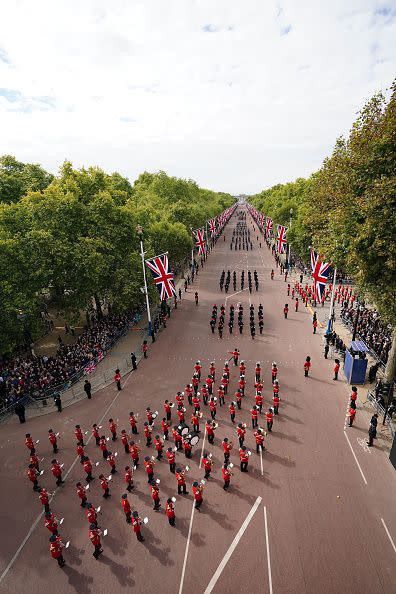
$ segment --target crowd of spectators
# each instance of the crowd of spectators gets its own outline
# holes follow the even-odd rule
[[[94,321],[90,327],[86,327],[73,344],[65,345],[60,337],[56,355],[52,356],[37,356],[33,354],[15,357],[5,361],[0,361],[0,405],[4,407],[15,403],[27,396],[36,398],[46,394],[70,381],[100,354],[106,352],[113,344],[127,329],[130,323],[134,320],[135,314],[129,315],[109,315],[98,321]]]
[[[379,313],[374,309],[368,309],[363,304],[359,304],[355,307],[348,307],[346,303],[341,312],[341,319],[349,326],[352,331],[356,322],[356,316],[358,316],[356,337],[364,342],[375,354],[381,363],[385,365],[387,361],[392,342],[391,335],[391,327],[383,323],[380,318]]]

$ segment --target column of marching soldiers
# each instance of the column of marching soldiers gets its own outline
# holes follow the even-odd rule
[[[183,451],[186,458],[191,458],[193,446],[199,441],[200,425],[204,410],[210,410],[205,425],[205,438],[212,445],[215,440],[215,432],[219,425],[216,419],[218,407],[226,407],[226,396],[229,390],[230,378],[229,360],[233,359],[234,366],[239,369],[238,387],[228,409],[231,422],[234,426],[239,444],[238,454],[241,472],[247,472],[251,452],[245,444],[247,425],[242,422],[236,423],[236,417],[242,409],[246,386],[246,365],[240,358],[239,349],[234,349],[225,363],[218,382],[217,397],[214,393],[217,372],[214,362],[210,364],[207,376],[200,390],[202,366],[199,360],[195,363],[192,379],[183,392],[177,392],[174,403],[168,400],[164,401],[164,416],[161,422],[162,436],[156,432],[153,442],[157,456],[144,456],[144,467],[155,511],[159,511],[161,506],[158,480],[154,479],[155,465],[163,459],[163,452],[171,430],[174,446],[167,447],[165,453],[170,471],[175,477],[179,494],[187,495],[186,476],[190,467],[176,464],[176,454]],[[26,473],[33,486],[33,491],[37,492],[45,513],[45,526],[51,534],[49,547],[51,556],[56,560],[61,568],[64,564],[63,549],[68,547],[69,543],[64,543],[59,533],[59,527],[64,518],[59,521],[50,507],[52,493],[39,486],[39,479],[45,470],[40,470],[40,459],[36,447],[40,440],[35,441],[28,432],[25,439],[25,444],[30,452],[30,463]],[[86,476],[86,485],[79,480],[76,484],[76,494],[81,506],[85,511],[89,527],[89,538],[94,548],[93,555],[97,560],[103,551],[101,537],[108,532],[98,527],[98,515],[101,506],[95,508],[87,497],[91,483],[94,479],[93,470],[100,462],[92,463],[85,450],[86,432],[77,424],[75,428],[76,451]],[[109,443],[118,441],[118,425],[111,417],[108,422],[109,436],[103,435],[102,427],[94,423],[91,431],[96,444],[102,453],[103,460],[109,464],[110,475],[98,474],[104,500],[110,497],[110,486],[113,475],[117,472],[116,465],[117,451],[113,454],[109,448]],[[129,415],[131,435],[125,429],[121,429],[121,439],[126,455],[131,456],[131,464],[124,467],[124,481],[129,494],[133,489],[134,472],[139,466],[141,449],[134,440],[138,432],[138,415],[131,411]],[[249,410],[257,455],[264,450],[264,438],[268,435],[258,424],[263,407],[264,399],[262,394],[263,384],[261,364],[257,362],[254,371],[254,400]],[[212,457],[204,448],[198,465],[204,469],[204,477],[200,482],[194,481],[192,485],[195,508],[199,511],[202,504],[205,481],[210,478],[213,466]],[[265,413],[267,431],[271,433],[274,416],[278,414],[280,398],[277,366],[274,361],[271,371],[273,403]],[[126,522],[131,525],[138,540],[144,541],[140,526],[148,522],[147,518],[141,519],[138,512],[132,508],[125,492],[121,499]],[[225,437],[221,444],[224,456],[222,467],[223,488],[226,492],[230,488],[233,464],[229,462],[233,447],[232,440]],[[145,413],[147,420],[142,424],[147,448],[152,447],[152,433],[158,413],[147,406]],[[51,463],[51,471],[58,487],[63,484],[63,465],[54,457]],[[176,498],[167,498],[164,512],[171,526],[175,526],[175,506]],[[58,434],[49,428],[48,438],[54,454],[58,453]],[[192,432],[186,423],[187,403],[192,407],[191,420]],[[177,423],[172,427],[172,410],[176,405]]]

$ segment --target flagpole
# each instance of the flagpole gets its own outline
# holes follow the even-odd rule
[[[144,291],[146,299],[146,303],[148,319],[148,332],[152,339],[152,342],[155,342],[155,335],[153,331],[150,306],[149,301],[148,291],[146,275],[145,262],[145,256],[143,242],[143,229],[139,224],[136,229],[138,235],[140,240],[140,246],[142,263],[144,282]]]
[[[193,229],[194,228],[190,227],[193,240],[191,254],[191,270],[192,280],[193,282],[194,272],[194,242],[195,238]]]
[[[288,261],[287,268],[290,272],[291,258],[291,246],[289,242],[288,243]],[[290,208],[290,218],[289,229],[291,229],[292,225],[293,208]]]
[[[337,270],[338,269],[334,268],[333,279],[332,291],[331,298],[329,316],[328,325],[326,334],[328,334],[332,331],[333,319],[334,299],[335,292],[336,278],[336,274]]]

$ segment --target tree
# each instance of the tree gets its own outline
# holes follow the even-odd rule
[[[36,164],[25,164],[16,160],[14,156],[5,155],[0,158],[0,202],[8,203],[15,202],[21,199],[28,191],[32,190],[43,191],[51,182],[54,177]]]

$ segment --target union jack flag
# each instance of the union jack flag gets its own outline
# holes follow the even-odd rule
[[[97,362],[100,362],[104,357],[103,353],[104,352],[100,351],[97,356]]]
[[[311,258],[312,276],[314,283],[314,295],[317,302],[321,303],[324,292],[327,280],[329,275],[331,263],[326,263],[322,262],[319,255],[311,248]]]
[[[163,254],[146,261],[146,263],[151,272],[159,293],[161,301],[170,298],[176,294],[176,291],[174,283],[174,277],[173,273],[170,269],[168,258],[167,254]]]
[[[94,372],[96,368],[96,364],[94,362],[90,362],[84,369],[84,370],[86,374],[90,374]]]
[[[267,238],[271,236],[272,232],[273,222],[271,218],[267,217],[266,218],[266,236]]]
[[[211,233],[211,238],[216,232],[216,220],[215,218],[208,221],[209,225],[209,229]]]
[[[286,240],[286,234],[287,228],[283,226],[278,224],[277,227],[277,249],[279,254],[283,254],[285,252]]]
[[[204,233],[203,229],[199,229],[193,232],[196,240],[196,244],[195,244],[198,248],[198,254],[200,255],[204,255],[205,251],[206,242],[204,238]]]

